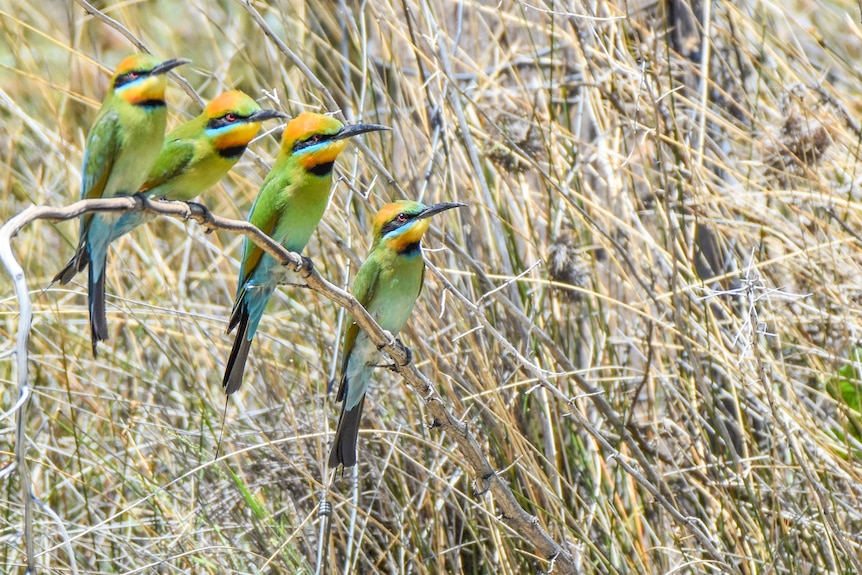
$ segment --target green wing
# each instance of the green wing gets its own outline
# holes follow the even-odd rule
[[[364,262],[356,276],[352,291],[353,296],[366,308],[376,293],[380,274],[380,264],[372,255]],[[348,362],[354,346],[356,338],[360,330],[359,326],[351,317],[348,321],[344,337],[344,343],[342,367],[342,374],[346,370]]]
[[[84,170],[82,177],[81,199],[88,199],[101,198],[116,158],[120,149],[120,139],[118,131],[119,123],[119,117],[117,111],[110,111],[99,117],[94,124],[88,136],[84,161]]]
[[[119,116],[115,109],[98,116],[91,129],[87,139],[82,178],[81,199],[97,199],[102,197],[116,158],[121,146],[118,130],[119,126]],[[83,240],[89,227],[93,214],[89,213],[81,217],[81,240]]]
[[[196,141],[183,138],[175,138],[165,142],[155,163],[149,174],[147,179],[139,191],[144,192],[154,189],[173,179],[184,172],[193,161],[195,157],[196,147]]]
[[[288,185],[288,179],[282,176],[282,172],[276,170],[277,164],[264,181],[260,191],[251,208],[248,218],[249,222],[271,237],[277,227],[280,217],[284,210],[283,206],[278,205],[279,196],[282,189]],[[247,239],[244,242],[243,254],[239,278],[240,285],[244,285],[252,276],[265,252],[254,243]]]

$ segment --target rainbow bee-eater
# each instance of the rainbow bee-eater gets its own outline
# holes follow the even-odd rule
[[[464,206],[460,203],[442,203],[426,206],[419,202],[402,200],[385,205],[377,214],[374,225],[372,246],[367,258],[358,271],[352,290],[353,295],[384,330],[396,335],[403,327],[409,318],[423,285],[425,265],[421,251],[421,238],[429,227],[431,216],[449,209]],[[340,387],[335,400],[343,403],[329,460],[330,466],[334,468],[341,464],[349,468],[356,464],[356,449],[359,426],[365,396],[379,356],[379,349],[354,321],[348,321],[344,337]]]
[[[144,182],[163,144],[167,117],[165,100],[166,80],[164,74],[178,66],[190,62],[181,58],[162,61],[148,54],[136,54],[123,59],[113,74],[108,92],[87,137],[82,174],[81,199],[109,198],[114,196],[135,193]],[[91,261],[88,282],[91,337],[94,356],[98,341],[106,339],[104,268],[109,244],[112,238],[113,228],[119,216],[112,214],[87,213],[81,217],[79,241],[75,256],[53,279],[67,283]]]
[[[263,120],[288,117],[280,111],[262,110],[252,98],[239,90],[224,92],[211,100],[202,113],[168,133],[161,150],[145,182],[138,191],[149,198],[182,201],[189,201],[218,182],[239,160],[249,144],[259,133]],[[132,212],[122,215],[114,227],[111,241],[115,240],[140,225],[154,219],[154,215],[141,212]],[[75,263],[78,269],[83,269],[88,263],[84,260]],[[79,255],[86,259],[86,252]]]
[[[150,198],[180,201],[189,201],[217,183],[239,160],[249,144],[260,132],[262,122],[269,119],[287,118],[286,114],[273,110],[264,110],[250,97],[241,91],[233,90],[221,94],[212,100],[200,115],[169,132],[147,179],[138,191]],[[114,228],[113,240],[155,217],[141,212],[131,212],[122,216]]]
[[[283,132],[281,147],[272,169],[263,182],[249,214],[248,220],[287,249],[294,252],[301,252],[319,223],[327,206],[332,186],[332,173],[334,162],[347,145],[348,138],[368,132],[389,129],[383,126],[371,124],[343,125],[338,119],[306,111],[290,121]],[[246,238],[243,247],[237,294],[229,322],[227,334],[236,328],[237,332],[223,379],[224,392],[229,395],[240,388],[251,343],[267,304],[278,283],[284,279],[283,266]]]

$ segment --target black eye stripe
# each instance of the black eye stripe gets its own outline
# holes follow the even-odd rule
[[[217,129],[229,125],[237,124],[239,122],[248,118],[248,116],[244,116],[234,112],[228,112],[220,117],[211,119],[207,123],[207,129]],[[235,117],[233,121],[228,119],[229,115],[234,115]]]
[[[397,221],[389,221],[382,227],[381,232],[381,236],[385,236],[389,233],[399,228],[400,226]]]
[[[381,230],[381,235],[385,236],[385,235],[406,225],[412,222],[416,216],[416,214],[411,214],[403,211],[393,218],[384,225]]]
[[[119,75],[116,79],[114,83],[114,87],[117,88],[132,82],[136,80],[144,78],[150,75],[150,71],[131,70],[132,71]]]
[[[311,135],[307,138],[296,141],[293,146],[293,152],[296,152],[308,147],[331,140],[334,136],[333,135],[317,133]]]

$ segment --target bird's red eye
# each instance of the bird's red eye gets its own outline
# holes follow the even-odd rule
[[[138,78],[139,76],[140,75],[136,72],[130,72],[129,71],[128,76],[131,80],[134,80]]]
[[[407,221],[407,216],[405,213],[401,213],[397,215],[397,218],[396,218],[399,223],[403,223]]]
[[[238,117],[235,113],[230,113],[226,114],[225,119],[229,122],[234,122],[236,121]]]

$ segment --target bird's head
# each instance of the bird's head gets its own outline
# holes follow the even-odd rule
[[[346,147],[348,138],[364,133],[390,129],[384,126],[373,124],[360,124],[345,126],[335,118],[315,113],[305,112],[290,121],[285,129],[282,140],[282,152],[295,158],[306,171],[318,176],[326,176],[330,174],[335,160]]]
[[[409,251],[418,246],[423,235],[428,229],[430,225],[430,217],[436,214],[453,208],[464,207],[464,203],[440,203],[427,206],[419,202],[407,200],[399,200],[382,207],[375,218],[374,233],[375,243],[382,241],[386,243],[390,248],[397,252]]]
[[[111,80],[111,88],[112,92],[131,104],[149,105],[163,105],[166,86],[166,81],[164,74],[180,65],[191,62],[185,59],[174,59],[162,61],[149,54],[140,53],[127,56],[117,67]]]
[[[284,113],[274,110],[262,110],[258,104],[250,97],[241,91],[233,90],[221,94],[209,102],[204,111],[206,135],[212,140],[214,146],[218,151],[230,156],[239,156],[252,139],[256,137],[260,130],[262,122],[267,119],[286,118]]]

